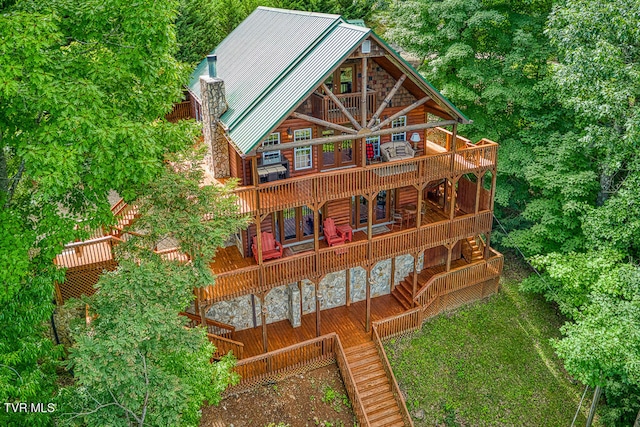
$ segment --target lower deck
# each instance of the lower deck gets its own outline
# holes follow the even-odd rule
[[[353,347],[370,341],[370,333],[365,332],[366,301],[361,301],[348,305],[320,311],[320,335],[336,332],[340,337],[345,348]],[[272,351],[305,341],[316,337],[316,313],[302,315],[301,326],[294,328],[288,320],[279,321],[267,325],[266,329],[268,351]],[[263,330],[262,325],[254,328],[234,332],[234,340],[244,343],[244,358],[255,356],[264,353],[263,342]],[[392,295],[384,295],[371,299],[371,312],[372,322],[401,313],[405,310]]]

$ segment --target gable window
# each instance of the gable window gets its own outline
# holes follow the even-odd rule
[[[301,147],[295,148],[294,153],[294,166],[296,170],[308,169],[312,168],[312,146]],[[305,128],[307,129],[294,130],[294,141],[312,140],[312,128]]]
[[[406,121],[407,117],[405,116],[401,116],[396,119],[392,121],[391,127],[393,128],[402,127],[406,126]],[[391,140],[394,141],[406,141],[406,132],[401,132],[399,133],[393,133],[392,136]]]
[[[267,151],[263,152],[262,157],[262,161],[263,165],[279,163],[281,158],[280,154],[281,154],[280,150],[275,150],[273,151]],[[262,143],[262,147],[272,147],[276,148],[280,143],[280,133],[271,133]]]

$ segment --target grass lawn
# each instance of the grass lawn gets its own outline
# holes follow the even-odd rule
[[[393,340],[387,343],[388,355],[401,388],[406,391],[408,408],[417,426],[570,426],[584,387],[571,381],[549,343],[549,339],[560,335],[558,329],[562,322],[551,306],[539,297],[521,293],[518,289],[518,283],[526,272],[515,260],[511,259],[506,262],[500,292],[488,299],[435,318],[424,324],[422,330],[409,337]],[[585,414],[591,401],[587,398],[583,404],[583,412],[579,415],[576,425],[585,425]]]

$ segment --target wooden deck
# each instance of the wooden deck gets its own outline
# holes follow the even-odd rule
[[[210,264],[210,268],[214,274],[222,274],[249,267],[254,267],[258,265],[253,257],[243,257],[236,245],[218,249],[214,259]],[[391,223],[378,224],[373,226],[374,237],[389,235],[417,228],[415,226],[415,221],[405,222],[403,221],[401,225],[395,225]],[[422,217],[422,224],[426,225],[448,220],[448,218],[443,211],[430,201],[426,203],[427,208]],[[306,253],[313,253],[313,239],[294,245],[289,246],[284,249],[282,259]],[[366,229],[358,229],[353,232],[353,241],[340,246],[332,247],[338,249],[351,244],[367,241],[367,234]],[[329,247],[325,240],[321,237],[319,241],[319,249],[324,250]],[[296,250],[296,246],[306,248],[302,250]],[[457,211],[456,215],[463,215],[462,212]],[[271,260],[264,263],[275,262],[278,260]]]
[[[371,333],[365,333],[365,313],[366,305],[364,300],[347,306],[343,306],[321,311],[321,334],[336,332],[340,337],[345,348],[349,348],[369,342]],[[302,325],[294,329],[288,320],[276,322],[267,325],[268,350],[272,351],[305,341],[316,337],[316,325],[315,320],[316,316],[315,312],[302,316]],[[262,334],[262,325],[258,327],[234,332],[234,340],[244,343],[244,356],[249,357],[258,355],[263,353]],[[405,310],[392,295],[384,295],[371,299],[372,320],[374,321],[398,314]]]

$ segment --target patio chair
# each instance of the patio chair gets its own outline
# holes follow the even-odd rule
[[[337,244],[341,244],[345,242],[345,235],[336,229],[335,223],[332,218],[327,218],[323,223],[323,230],[325,238],[330,247]]]
[[[262,254],[262,260],[275,259],[282,257],[283,253],[283,247],[280,242],[276,241],[272,233],[268,232],[261,232]],[[254,257],[258,263],[257,236],[254,236],[253,239],[252,249]]]

